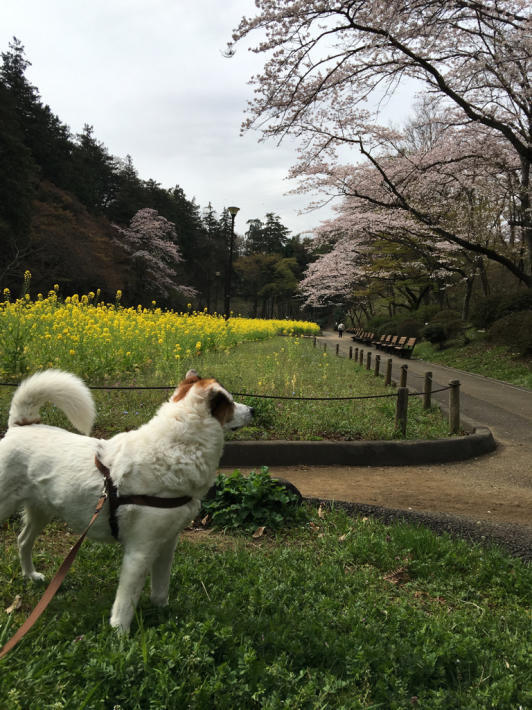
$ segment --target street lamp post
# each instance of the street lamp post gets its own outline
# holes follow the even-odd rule
[[[231,216],[231,230],[229,248],[227,263],[225,283],[224,294],[224,315],[226,321],[230,318],[231,285],[234,240],[234,224],[236,215],[240,208],[232,206],[227,208]]]

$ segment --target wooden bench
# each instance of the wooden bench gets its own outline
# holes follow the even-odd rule
[[[391,334],[389,335],[384,335],[376,346],[376,348],[380,350],[384,350],[387,345],[391,342],[393,336]]]
[[[405,338],[405,342],[400,345],[399,343],[395,346],[394,350],[395,354],[405,358],[410,358],[416,343],[417,339],[413,337],[414,338]]]
[[[400,352],[405,345],[407,341],[407,337],[405,336],[400,336],[396,343],[390,350],[393,354],[400,355]]]
[[[391,337],[386,343],[381,346],[381,349],[387,352],[392,352],[394,348],[397,344],[399,338],[400,337],[396,335]]]

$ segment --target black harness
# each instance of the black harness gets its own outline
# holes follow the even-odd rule
[[[128,495],[120,496],[111,476],[110,470],[95,455],[95,464],[104,477],[105,483],[105,489],[109,506],[109,521],[112,534],[115,539],[119,540],[119,532],[118,519],[116,514],[118,508],[122,505],[138,505],[168,509],[184,506],[194,499],[188,496],[165,498],[147,495]]]

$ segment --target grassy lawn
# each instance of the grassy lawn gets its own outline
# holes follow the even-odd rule
[[[510,348],[489,343],[482,334],[475,333],[473,341],[466,345],[451,345],[442,350],[427,342],[422,342],[416,345],[414,356],[431,362],[438,363],[501,380],[519,386],[532,389],[532,358],[520,358],[513,354]]]
[[[0,706],[7,710],[61,708],[187,708],[194,709],[285,708],[332,709],[454,708],[512,710],[532,706],[530,679],[532,672],[530,599],[532,568],[493,549],[487,550],[405,525],[386,526],[364,518],[354,519],[339,511],[326,512],[322,518],[312,509],[310,524],[254,540],[250,537],[188,532],[179,544],[173,568],[169,609],[154,612],[145,591],[130,638],[121,641],[106,624],[117,584],[119,548],[86,543],[57,597],[26,639],[0,665]],[[8,637],[35,603],[43,588],[22,582],[14,543],[17,525],[10,523],[0,530],[0,634]],[[51,576],[72,538],[58,525],[38,541],[37,566]],[[4,611],[19,594],[23,607],[9,616]]]
[[[344,397],[361,395],[392,394],[395,390],[384,387],[383,380],[352,361],[335,356],[333,351],[326,353],[319,347],[314,348],[310,338],[276,337],[266,341],[245,343],[229,350],[225,349],[192,356],[181,362],[175,379],[168,374],[168,381],[156,380],[148,368],[139,375],[112,379],[108,384],[176,384],[189,367],[195,367],[202,375],[216,376],[231,392],[252,394],[309,397]],[[398,438],[394,428],[396,398],[328,402],[316,401],[283,401],[240,396],[236,399],[254,405],[256,413],[254,425],[227,437],[246,439],[287,439],[300,440],[343,439],[347,440],[368,439],[376,440]],[[149,419],[171,391],[96,391],[98,417],[95,426],[95,436],[106,437],[129,428],[135,428]],[[448,424],[437,408],[424,413],[420,397],[410,397],[407,438],[438,438],[447,436]],[[5,427],[12,389],[2,388],[0,392],[0,424]],[[46,422],[67,426],[66,422],[58,412],[50,410],[46,414]]]

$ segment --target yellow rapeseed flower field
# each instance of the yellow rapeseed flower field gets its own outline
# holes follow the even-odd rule
[[[0,302],[0,379],[14,379],[43,368],[52,367],[67,369],[93,381],[113,379],[149,372],[151,377],[163,376],[170,371],[181,370],[180,364],[211,350],[228,350],[245,341],[262,340],[281,334],[316,334],[320,330],[315,323],[300,321],[253,319],[233,317],[227,321],[221,316],[192,311],[180,313],[153,308],[126,308],[120,305],[121,292],[114,304],[98,302],[98,295],[92,292],[86,295],[67,297],[64,302],[57,297],[58,286],[45,297],[40,293],[34,301],[28,296],[11,302],[9,292],[4,290],[4,300]]]

